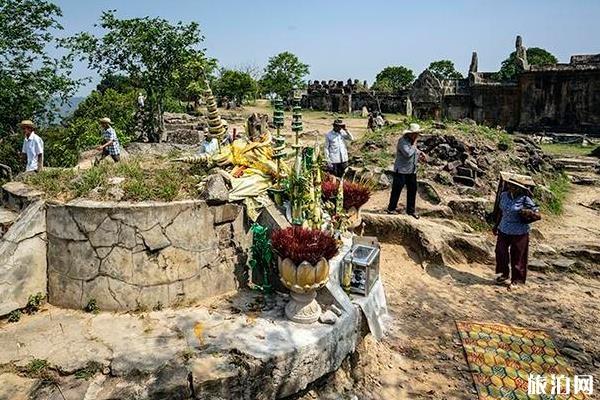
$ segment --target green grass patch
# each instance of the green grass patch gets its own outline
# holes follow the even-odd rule
[[[123,192],[121,201],[171,201],[198,197],[197,186],[205,175],[205,171],[196,166],[183,163],[172,163],[162,159],[151,159],[131,158],[118,163],[104,162],[87,170],[79,171],[68,169],[47,169],[37,174],[33,174],[25,178],[26,183],[45,192],[46,197],[63,201],[67,201],[77,198],[87,198],[95,200],[110,200],[114,199],[110,192],[111,188],[118,186]],[[121,184],[111,184],[111,178],[124,178]]]
[[[583,146],[580,144],[567,144],[554,143],[550,144],[542,144],[540,145],[543,151],[548,154],[560,156],[588,156],[594,150],[594,146]]]
[[[554,215],[559,215],[563,213],[565,201],[570,189],[570,181],[567,175],[563,173],[556,175],[545,177],[544,187],[537,187],[534,194],[535,198],[539,201],[542,212]]]
[[[493,128],[483,125],[475,125],[463,123],[454,123],[446,124],[450,127],[452,127],[461,132],[468,135],[475,137],[480,137],[493,142],[497,144],[500,143],[505,144],[509,148],[513,147],[513,142],[512,138],[506,131]]]

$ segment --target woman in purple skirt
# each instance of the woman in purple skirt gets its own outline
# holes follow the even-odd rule
[[[530,197],[531,193],[528,188],[514,181],[507,181],[506,190],[501,193],[499,203],[499,213],[496,224],[493,229],[493,233],[497,236],[496,251],[496,273],[500,274],[495,281],[500,284],[504,283],[510,279],[509,290],[516,285],[525,284],[527,272],[530,225],[530,221],[539,219],[539,209]]]

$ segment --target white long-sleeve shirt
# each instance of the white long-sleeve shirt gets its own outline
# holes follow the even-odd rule
[[[326,138],[324,151],[326,160],[328,163],[335,164],[349,161],[348,160],[348,154],[347,147],[345,141],[346,140],[352,141],[354,138],[352,134],[342,129],[338,132],[333,130],[326,134]]]

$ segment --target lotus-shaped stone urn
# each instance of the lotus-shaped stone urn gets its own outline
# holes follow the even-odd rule
[[[326,284],[329,278],[329,264],[328,259],[332,258],[337,252],[337,244],[335,240],[329,233],[318,230],[301,228],[296,226],[273,232],[272,240],[273,247],[278,255],[278,267],[281,281],[290,291],[290,300],[285,309],[286,317],[294,322],[309,324],[317,321],[321,313],[321,308],[316,300],[317,290]]]

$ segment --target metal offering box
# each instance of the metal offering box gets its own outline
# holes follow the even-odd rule
[[[354,244],[349,252],[344,256],[341,271],[342,276],[340,280],[344,289],[348,292],[364,295],[368,295],[373,286],[379,277],[379,268],[380,250],[378,246],[362,244]]]

